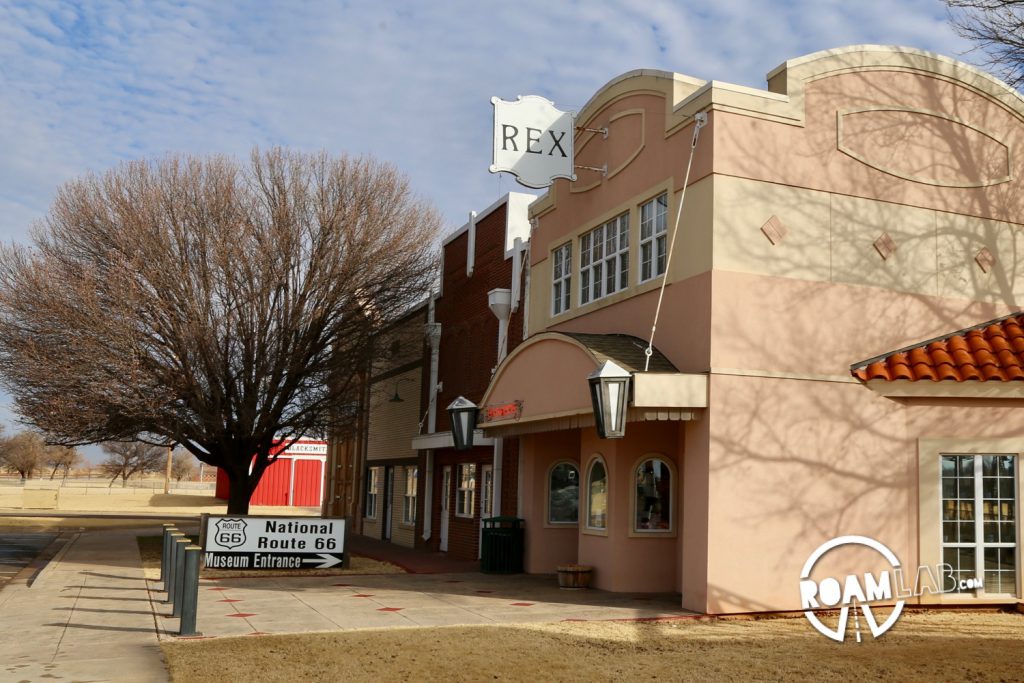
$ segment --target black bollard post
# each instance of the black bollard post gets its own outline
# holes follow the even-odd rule
[[[175,559],[176,563],[174,577],[174,592],[172,617],[181,617],[182,603],[184,595],[185,549],[192,542],[187,538],[183,538],[176,541],[178,547]]]
[[[179,531],[175,531],[170,534],[170,543],[167,580],[165,584],[166,592],[164,603],[173,603],[176,583],[176,578],[178,543],[179,540],[185,538],[185,534]]]
[[[179,630],[179,636],[191,636],[200,635],[196,630],[198,599],[198,588],[201,547],[194,545],[187,545],[184,549],[185,559],[183,577],[181,618]]]
[[[159,579],[163,584],[163,590],[166,591],[167,587],[169,573],[170,547],[170,534],[177,530],[174,524],[163,524],[162,549],[160,575]]]

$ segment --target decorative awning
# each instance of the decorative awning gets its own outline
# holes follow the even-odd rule
[[[480,427],[488,435],[501,436],[533,432],[578,428],[593,425],[592,407],[586,377],[605,360],[610,360],[633,374],[633,398],[627,414],[627,421],[695,419],[707,403],[707,375],[679,373],[669,360],[656,349],[652,354],[649,372],[643,372],[647,342],[629,335],[546,332],[532,337],[515,349],[498,368],[481,402]]]
[[[899,397],[945,397],[1024,398],[1024,312],[1016,312],[1009,315],[877,356],[851,365],[851,373],[872,389],[886,396]]]

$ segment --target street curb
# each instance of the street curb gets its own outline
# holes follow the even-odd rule
[[[76,542],[81,535],[82,531],[72,531],[68,530],[62,532],[27,566],[17,574],[11,583],[23,583],[31,589],[38,580],[48,573],[52,565],[59,563],[72,545]]]

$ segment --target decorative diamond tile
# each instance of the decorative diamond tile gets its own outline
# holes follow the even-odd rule
[[[373,597],[373,594],[355,594],[349,597],[363,598],[366,598]]]
[[[221,600],[216,601],[218,602],[229,603],[233,603],[243,601],[239,599],[223,599]]]
[[[896,251],[897,246],[893,239],[886,231],[874,241],[873,245],[876,250],[883,260],[887,260]]]
[[[240,613],[235,613],[224,616],[233,617],[243,618],[247,617],[254,616],[257,614],[255,613],[244,613],[238,612]]]
[[[987,247],[983,247],[977,253],[974,260],[981,270],[986,273],[990,272],[996,263],[996,258]]]
[[[384,607],[386,608],[381,608],[377,609],[377,611],[388,612],[395,612],[400,611],[404,608]]]
[[[767,238],[773,246],[781,242],[789,231],[776,215],[772,215],[765,224],[761,226],[761,231]]]
[[[511,603],[511,606],[518,606],[525,607],[534,606],[535,604],[536,603],[526,602],[517,602],[515,603]]]

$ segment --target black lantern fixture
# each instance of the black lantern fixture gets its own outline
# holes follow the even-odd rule
[[[473,435],[479,411],[478,405],[459,395],[447,408],[449,416],[453,441],[455,450],[467,450],[473,446]]]
[[[589,383],[597,432],[600,438],[620,438],[624,436],[629,389],[631,374],[611,361],[607,359],[601,366],[587,377]]]

